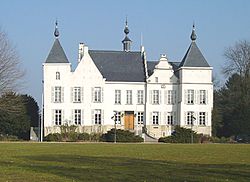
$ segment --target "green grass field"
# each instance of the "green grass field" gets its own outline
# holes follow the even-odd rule
[[[250,181],[250,145],[226,144],[131,144],[121,144],[69,143],[0,143],[0,181],[15,181],[19,182],[26,181],[36,182],[41,181],[86,181],[90,182],[95,181],[124,181],[128,182],[133,181],[230,181]]]

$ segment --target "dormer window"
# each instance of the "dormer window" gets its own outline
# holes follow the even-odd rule
[[[60,72],[56,72],[56,80],[60,80]]]

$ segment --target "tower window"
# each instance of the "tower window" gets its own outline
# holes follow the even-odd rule
[[[56,72],[56,80],[60,80],[60,72]]]

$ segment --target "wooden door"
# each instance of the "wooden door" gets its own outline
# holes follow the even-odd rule
[[[125,130],[133,130],[134,128],[134,114],[129,114],[131,113],[127,114],[125,112],[125,117],[124,121],[125,125]]]

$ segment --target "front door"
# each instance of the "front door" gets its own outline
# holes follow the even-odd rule
[[[125,114],[124,122],[125,128],[125,130],[133,130],[134,128],[134,112],[132,111],[126,111]]]

